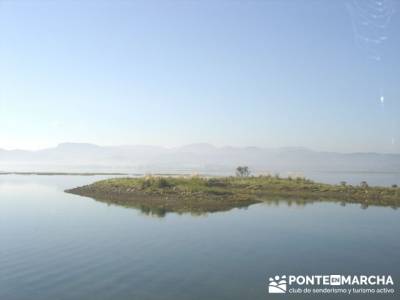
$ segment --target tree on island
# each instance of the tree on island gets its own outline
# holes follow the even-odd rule
[[[360,184],[361,187],[364,188],[368,188],[369,186],[367,182],[366,181],[362,181]]]
[[[250,171],[248,167],[249,166],[238,166],[236,169],[236,176],[239,177],[248,177],[250,175]]]

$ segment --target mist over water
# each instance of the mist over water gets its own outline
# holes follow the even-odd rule
[[[44,149],[39,151],[8,151],[0,150],[0,171],[41,172],[121,172],[139,175],[148,174],[195,174],[225,176],[233,175],[237,166],[244,165],[249,167],[253,175],[257,175],[304,176],[317,181],[337,184],[341,181],[346,181],[351,184],[359,184],[362,180],[374,185],[385,185],[400,184],[400,154],[319,152],[303,148],[217,147],[210,144],[194,144],[173,148],[153,146],[100,146],[91,144],[73,143],[65,143],[53,148]]]

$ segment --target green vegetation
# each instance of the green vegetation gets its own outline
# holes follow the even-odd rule
[[[203,213],[228,210],[237,207],[246,207],[252,204],[265,201],[279,201],[283,200],[303,203],[309,201],[337,201],[343,203],[359,203],[365,208],[370,205],[385,206],[396,208],[400,205],[400,190],[397,186],[389,187],[372,187],[363,181],[358,187],[342,183],[335,185],[316,183],[310,180],[302,178],[282,178],[278,176],[236,177],[214,177],[210,178],[200,177],[158,177],[148,176],[137,178],[118,178],[99,181],[89,185],[68,190],[65,192],[91,197],[97,200],[109,203],[140,208],[143,211],[160,215],[170,212],[202,214]]]

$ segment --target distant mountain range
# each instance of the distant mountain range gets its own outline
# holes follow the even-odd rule
[[[343,172],[400,172],[400,154],[358,153],[350,153],[320,152],[304,148],[289,147],[283,148],[233,147],[216,147],[206,143],[186,145],[181,147],[171,148],[141,145],[127,146],[101,146],[83,143],[63,143],[54,148],[50,148],[36,151],[16,150],[0,150],[0,171],[57,171],[108,172],[153,173],[191,173],[196,172],[204,174],[233,174],[235,169],[239,165],[247,165],[255,173],[278,173],[320,171]]]

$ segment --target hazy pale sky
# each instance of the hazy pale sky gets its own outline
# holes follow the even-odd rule
[[[198,142],[207,142],[219,145],[278,147],[283,146],[305,146],[316,150],[400,152],[400,20],[398,0],[328,1],[252,1],[248,0],[178,1],[97,1],[0,0],[0,148],[16,148],[35,149],[55,145],[61,142],[87,142],[105,145],[128,144],[150,144],[172,146]]]

